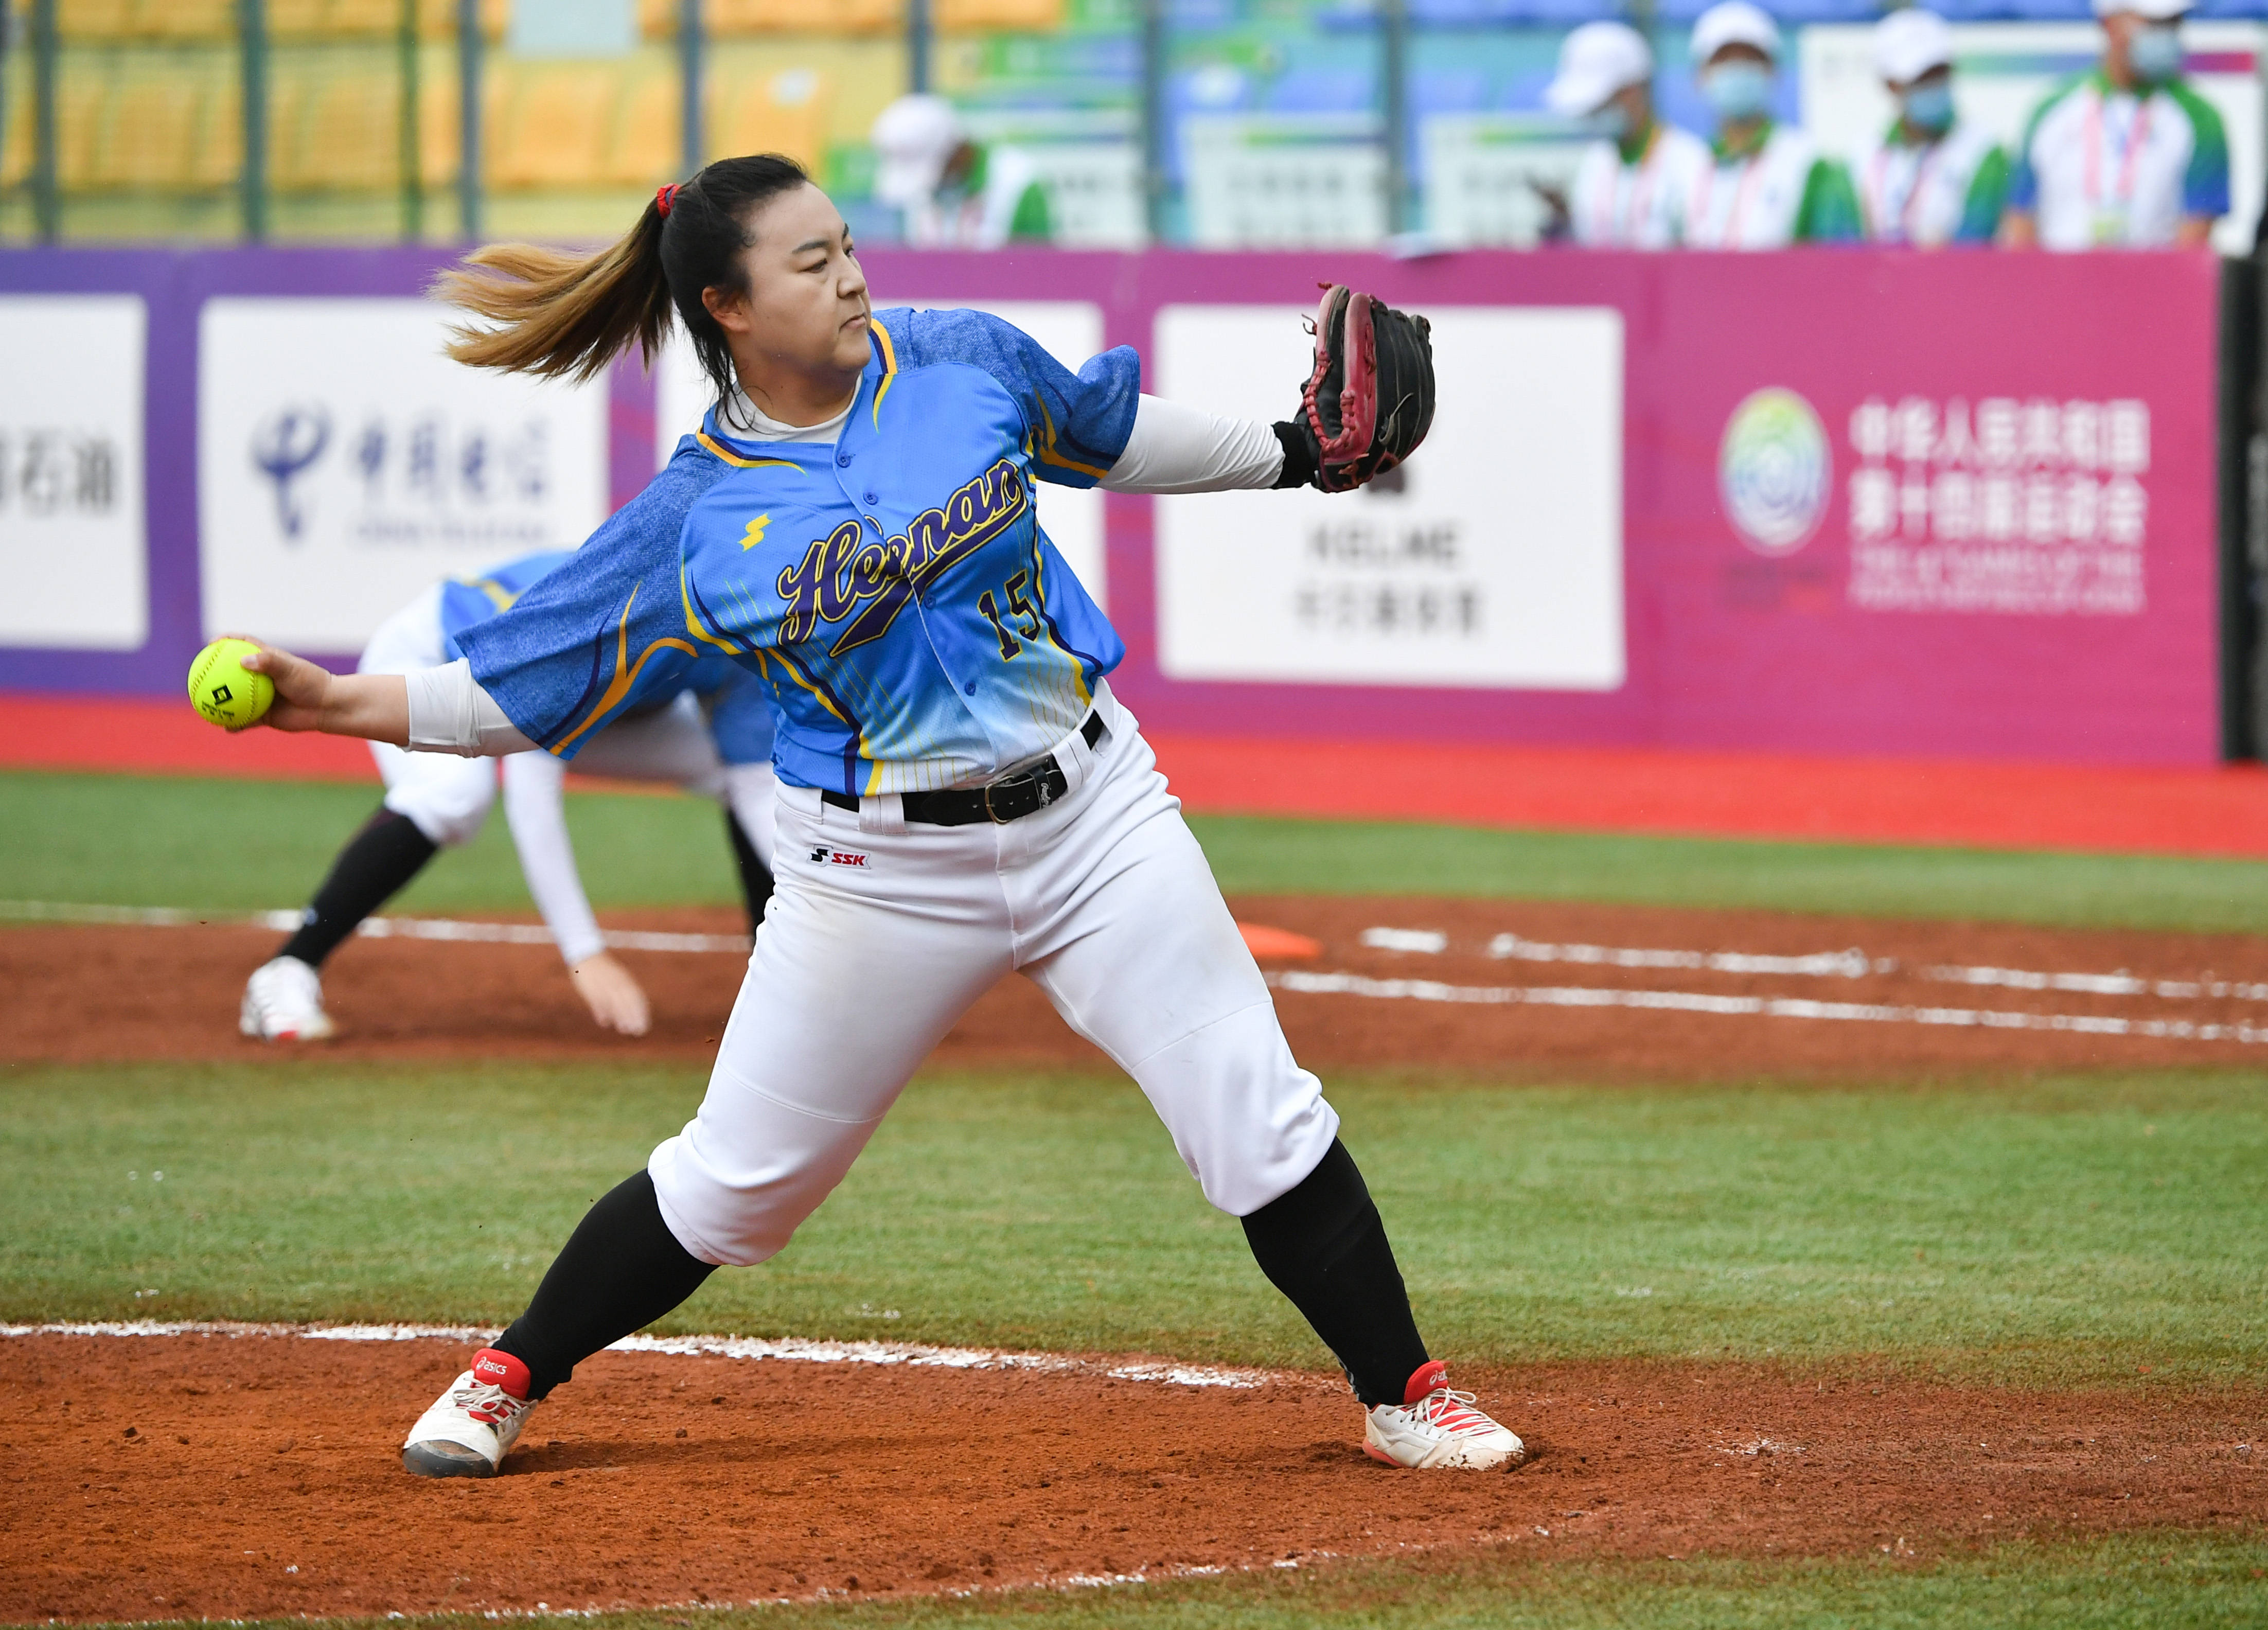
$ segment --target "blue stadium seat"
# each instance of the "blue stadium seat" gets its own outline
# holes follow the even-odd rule
[[[1263,107],[1269,112],[1292,114],[1344,113],[1370,112],[1376,105],[1378,85],[1374,71],[1354,69],[1294,69],[1284,74],[1263,92]]]

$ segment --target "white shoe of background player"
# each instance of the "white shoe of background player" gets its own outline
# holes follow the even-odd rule
[[[475,1355],[472,1367],[460,1376],[414,1426],[405,1442],[402,1457],[405,1469],[416,1475],[433,1478],[494,1476],[519,1436],[533,1404],[526,1398],[531,1379],[525,1362],[510,1354],[485,1348]]]
[[[1517,1465],[1526,1457],[1521,1439],[1475,1407],[1475,1394],[1451,1390],[1446,1383],[1447,1363],[1436,1360],[1421,1368],[1410,1380],[1403,1405],[1381,1405],[1368,1411],[1364,1450],[1376,1459],[1402,1467],[1490,1470]]]
[[[336,1033],[334,1022],[323,1008],[320,977],[316,969],[295,957],[279,955],[255,970],[248,980],[241,1003],[239,1026],[242,1035],[263,1040],[318,1041],[329,1038]]]

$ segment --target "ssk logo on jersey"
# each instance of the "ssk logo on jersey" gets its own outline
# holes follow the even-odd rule
[[[808,638],[821,623],[837,623],[858,613],[831,646],[835,657],[883,637],[909,599],[944,572],[1009,529],[1026,513],[1030,501],[1014,464],[1005,458],[954,492],[942,506],[929,508],[915,517],[903,533],[880,542],[865,537],[859,521],[845,521],[826,538],[810,542],[799,562],[780,572],[777,589],[787,606],[779,630],[783,644]]]
[[[869,856],[863,852],[841,851],[817,845],[811,851],[809,858],[812,863],[847,867],[864,868],[869,867]]]

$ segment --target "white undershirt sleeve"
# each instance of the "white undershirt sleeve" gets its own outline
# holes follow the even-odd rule
[[[404,675],[408,696],[409,750],[452,753],[462,756],[498,756],[528,750],[535,745],[512,724],[490,695],[472,680],[468,660],[462,659],[445,666],[409,670]]]
[[[571,969],[604,948],[604,940],[579,879],[563,812],[564,765],[549,753],[533,752],[507,756],[502,767],[502,794],[509,828],[529,890],[553,935],[563,961]]]
[[[1171,494],[1271,488],[1282,469],[1283,448],[1272,427],[1263,422],[1217,416],[1204,409],[1145,395],[1138,398],[1136,419],[1126,446],[1101,484],[1110,490],[1131,493]]]

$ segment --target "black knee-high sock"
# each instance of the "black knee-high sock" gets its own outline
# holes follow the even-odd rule
[[[600,1199],[586,1213],[544,1277],[527,1309],[492,1346],[526,1362],[531,1374],[530,1398],[541,1398],[570,1377],[575,1364],[665,1315],[687,1300],[715,1268],[686,1252],[662,1219],[651,1176],[642,1169]]]
[[[319,968],[336,947],[388,898],[407,884],[438,850],[409,818],[382,806],[341,852],[306,911],[302,925],[278,952]]]
[[[1351,1155],[1336,1138],[1322,1161],[1301,1184],[1242,1220],[1248,1243],[1264,1274],[1294,1303],[1344,1368],[1364,1405],[1403,1403],[1407,1381],[1428,1361],[1382,1221]]]
[[[766,906],[775,889],[774,874],[764,864],[735,814],[728,808],[725,812],[729,837],[747,906],[752,936],[761,927]]]

